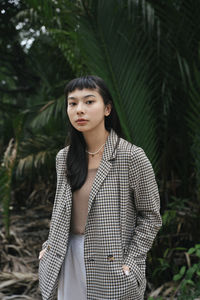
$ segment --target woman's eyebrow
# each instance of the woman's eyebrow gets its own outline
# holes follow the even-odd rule
[[[95,95],[90,94],[83,97],[85,100],[85,98],[94,97],[95,99]]]
[[[85,96],[81,98],[85,99],[90,97],[94,97],[95,99],[95,95],[91,94],[87,94],[89,95],[85,95]],[[69,100],[77,100],[78,98],[73,96],[69,96],[68,99]]]

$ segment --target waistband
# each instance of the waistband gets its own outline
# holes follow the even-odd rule
[[[80,238],[84,238],[85,234],[79,234],[70,232],[69,235],[70,238],[78,238],[76,239]]]

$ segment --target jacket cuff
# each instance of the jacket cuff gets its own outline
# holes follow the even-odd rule
[[[42,249],[43,251],[46,247],[47,249],[48,240],[46,240],[42,245]]]

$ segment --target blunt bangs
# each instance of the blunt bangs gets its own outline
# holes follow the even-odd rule
[[[76,78],[72,80],[66,85],[65,89],[65,93],[66,97],[70,92],[72,92],[77,89],[79,90],[86,89],[96,89],[98,88],[98,84],[97,86],[96,82],[98,79],[98,77],[94,76],[83,76],[85,77]]]

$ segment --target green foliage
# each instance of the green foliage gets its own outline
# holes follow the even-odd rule
[[[11,198],[11,178],[10,178],[7,170],[6,169],[3,164],[2,164],[0,168],[0,196],[2,204],[3,210],[3,222],[5,227],[6,235],[8,238],[9,236],[9,228],[10,224],[9,215],[9,206]]]
[[[176,281],[180,281],[179,287],[178,290],[180,295],[179,295],[178,299],[182,300],[183,299],[193,299],[198,296],[200,296],[200,244],[196,244],[195,246],[189,249],[187,253],[188,255],[196,260],[196,263],[191,264],[190,260],[188,266],[182,266],[179,271],[179,273],[173,276],[173,280]],[[186,298],[189,297],[191,298]]]
[[[169,233],[170,227],[172,231],[173,230],[181,223],[178,222],[181,222],[184,215],[187,215],[189,206],[191,205],[191,201],[190,203],[189,199],[185,199],[179,198],[172,196],[170,201],[163,214],[162,217],[163,224],[162,231],[168,231]]]
[[[48,101],[50,102],[45,102],[43,106],[42,107],[42,103],[40,104],[41,106],[38,110],[38,112],[33,119],[31,123],[31,126],[35,129],[37,129],[45,126],[48,125],[49,122],[53,122],[52,119],[57,119],[62,118],[63,121],[65,117],[66,119],[66,110],[64,98],[65,97],[61,96],[57,99],[55,99]],[[32,110],[36,109],[35,108],[33,105]]]
[[[153,281],[157,283],[157,285],[162,283],[164,281],[170,281],[174,274],[176,274],[181,267],[185,265],[185,253],[190,243],[191,235],[195,241],[198,241],[199,234],[198,217],[198,207],[194,207],[193,202],[189,199],[183,199],[175,197],[172,197],[169,202],[168,206],[162,216],[163,224],[161,231],[160,231],[157,243],[152,251],[153,252],[149,257],[149,268],[151,268],[151,272]]]
[[[148,300],[155,300],[155,298],[151,297],[148,297]],[[156,299],[157,300],[163,300],[163,297],[159,297],[157,298]]]
[[[21,186],[30,190],[35,184],[49,173],[48,180],[51,176],[52,168],[55,172],[55,156],[57,152],[63,145],[65,141],[67,132],[63,129],[63,125],[66,120],[64,97],[63,92],[65,83],[74,76],[68,62],[56,43],[44,28],[37,13],[24,3],[19,5],[11,1],[2,1],[0,5],[0,11],[5,10],[6,14],[1,14],[0,49],[1,62],[0,75],[0,94],[1,98],[0,109],[0,153],[1,157],[0,178],[0,195],[3,212],[3,218],[7,236],[9,236],[9,224],[10,206],[17,207],[17,193],[25,194],[24,190],[19,191]],[[20,200],[20,205],[25,205],[26,199],[24,196],[19,196]]]
[[[152,276],[154,278],[164,276],[166,276],[167,271],[171,273],[173,273],[177,271],[177,265],[172,263],[172,260],[176,253],[180,253],[178,254],[180,255],[186,251],[186,248],[182,247],[177,247],[175,248],[166,248],[166,250],[164,252],[163,257],[158,257],[157,260],[157,264],[154,268]]]
[[[10,215],[9,210],[13,185],[13,176],[15,169],[17,153],[22,131],[24,119],[24,115],[23,114],[19,114],[13,121],[13,130],[15,135],[15,139],[13,138],[11,139],[7,148],[4,154],[0,169],[0,198],[3,204],[3,219],[5,227],[6,233],[6,235],[9,239],[10,231],[9,233],[10,227],[10,222],[9,217]]]
[[[190,83],[191,90],[190,91],[190,109],[187,116],[187,120],[189,125],[191,137],[192,137],[192,141],[191,152],[193,157],[193,161],[195,170],[196,179],[197,195],[199,201],[200,199],[200,156],[199,152],[200,146],[200,98],[200,73],[195,66],[194,71],[194,81]],[[199,52],[199,56],[200,58],[200,54]]]
[[[9,144],[4,155],[3,161],[2,161],[0,169],[0,198],[3,205],[3,220],[5,227],[6,232],[6,236],[9,237],[9,229],[10,225],[9,214],[9,208],[11,199],[12,183],[12,176],[16,158],[16,144],[13,139],[11,139]]]
[[[39,134],[35,134],[25,139],[21,142],[19,150],[18,160],[16,168],[16,176],[20,176],[24,175],[32,177],[34,174],[42,176],[45,178],[47,170],[52,170],[55,166],[55,157],[59,149],[60,145],[62,145],[64,137],[61,135],[56,136],[53,140],[51,136]]]

